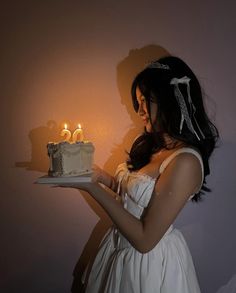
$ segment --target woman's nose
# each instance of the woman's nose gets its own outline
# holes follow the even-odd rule
[[[142,104],[140,104],[138,109],[138,113],[141,117],[142,116],[145,114],[145,111]]]

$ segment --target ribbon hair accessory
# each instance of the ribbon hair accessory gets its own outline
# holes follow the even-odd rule
[[[197,138],[199,140],[201,140],[196,131],[194,128],[190,115],[191,115],[194,120],[197,127],[203,139],[205,139],[205,137],[202,131],[199,126],[195,117],[196,108],[193,103],[191,98],[190,91],[190,83],[189,85],[190,80],[191,79],[186,76],[183,77],[179,79],[177,78],[173,78],[170,82],[171,85],[174,85],[174,93],[177,101],[180,108],[181,113],[180,130],[180,134],[181,134],[183,126],[184,121],[185,121],[188,128]],[[184,98],[179,88],[179,84],[185,84],[187,87],[187,92],[189,107],[191,112],[189,116],[189,114],[187,106]]]

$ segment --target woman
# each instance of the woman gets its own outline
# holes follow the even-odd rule
[[[109,230],[102,242],[88,278],[86,293],[132,293],[196,293],[200,291],[192,259],[185,241],[181,233],[171,225],[188,200],[199,201],[203,191],[210,191],[205,185],[205,178],[210,172],[208,162],[218,137],[218,132],[214,125],[210,122],[204,109],[201,90],[199,83],[192,71],[183,61],[176,57],[168,56],[151,63],[135,78],[131,89],[134,108],[144,123],[145,131],[133,144],[127,162],[118,166],[116,174],[112,177],[98,168],[94,168],[93,183],[81,183],[75,187],[88,191],[109,215],[114,223],[114,227]],[[108,188],[103,187],[99,183],[105,184]]]

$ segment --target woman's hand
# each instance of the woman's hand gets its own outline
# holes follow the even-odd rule
[[[94,164],[92,167],[92,182],[94,183],[96,182],[103,183],[104,179],[103,176],[104,178],[104,173],[103,175],[104,171],[101,168]]]
[[[93,171],[92,176],[92,182],[95,183],[101,183],[107,187],[113,190],[117,189],[116,188],[116,182],[114,177],[113,177],[105,171],[96,165],[93,165],[92,170]]]

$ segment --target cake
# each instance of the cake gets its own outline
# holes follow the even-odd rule
[[[58,177],[69,177],[90,174],[92,171],[93,157],[95,148],[91,142],[83,141],[79,141],[74,143],[67,142],[53,143],[48,143],[47,148],[50,161],[50,165],[48,173],[49,176]]]

